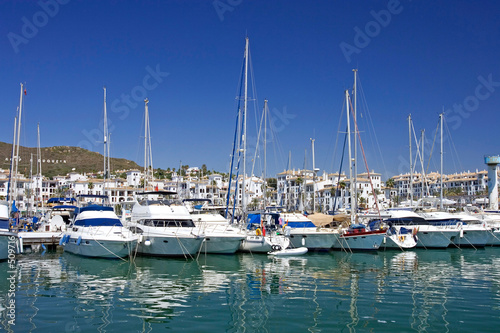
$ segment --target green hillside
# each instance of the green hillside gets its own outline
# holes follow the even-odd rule
[[[65,175],[73,170],[80,173],[91,173],[103,170],[103,155],[99,153],[89,151],[80,147],[58,146],[50,147],[41,148],[42,170],[43,175],[47,177],[52,177],[58,175]],[[30,175],[30,161],[32,155],[33,157],[33,173],[36,173],[36,158],[37,148],[20,147],[20,154],[21,159],[18,171],[26,176]],[[10,160],[12,152],[12,145],[7,143],[0,142],[0,168],[5,169],[10,169]],[[141,168],[134,162],[129,160],[117,158],[110,158],[111,171],[134,169]]]

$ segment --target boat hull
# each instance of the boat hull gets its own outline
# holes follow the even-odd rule
[[[9,245],[10,247],[12,252],[10,253],[18,253],[19,240],[18,236],[14,233],[7,231],[0,231],[0,261],[2,261],[8,259],[9,253]]]
[[[334,244],[338,242],[339,234],[332,232],[326,232],[316,231],[316,227],[312,230],[306,230],[310,228],[298,228],[294,229],[292,228],[289,236],[291,248],[307,247],[310,250],[328,250],[332,248]]]
[[[344,234],[339,237],[339,241],[335,244],[334,248],[343,250],[348,251],[375,251],[379,249],[384,239],[386,234],[386,230],[381,230],[379,231],[366,232],[351,234]]]
[[[290,243],[289,239],[283,236],[276,236],[274,237],[258,235],[248,235],[241,243],[240,247],[240,251],[244,252],[261,253],[267,253],[273,250],[273,246],[278,246],[282,249],[286,249]]]
[[[487,244],[491,242],[492,234],[490,230],[485,228],[479,228],[471,229],[465,228],[461,231],[460,231],[458,236],[453,237],[451,240],[454,245],[461,247],[483,247],[487,245]]]
[[[418,239],[417,244],[417,248],[447,248],[451,243],[451,238],[459,235],[459,231],[455,229],[432,230],[419,227],[419,231],[417,233],[417,237]]]
[[[417,244],[417,242],[414,237],[410,234],[400,235],[392,234],[394,235],[387,235],[383,242],[381,246],[381,248],[386,249],[399,249],[397,250],[415,248]]]
[[[139,240],[137,248],[137,253],[142,255],[149,256],[176,257],[181,257],[194,255],[200,251],[204,237],[188,235],[188,236],[176,234],[178,235],[144,235]]]
[[[222,236],[212,235],[205,235],[205,239],[202,244],[201,251],[202,253],[221,254],[231,254],[235,253],[239,249],[242,242],[244,238],[243,236],[228,236],[220,235]]]
[[[102,239],[98,240],[90,238],[79,237],[72,236],[64,245],[64,251],[77,255],[88,257],[112,259],[121,258],[126,258],[132,253],[135,248],[137,241],[136,239],[128,240],[112,240]]]
[[[267,253],[270,255],[279,257],[286,256],[295,256],[302,255],[308,252],[308,248],[306,247],[300,247],[298,248],[285,249],[278,251],[272,251]]]

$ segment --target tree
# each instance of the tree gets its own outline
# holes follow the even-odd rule
[[[277,179],[275,178],[267,178],[267,187],[270,188],[274,188],[272,189],[277,190]]]
[[[394,180],[393,178],[389,178],[385,183],[386,187],[390,188],[394,188],[395,184]]]

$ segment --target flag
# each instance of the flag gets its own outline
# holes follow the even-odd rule
[[[24,94],[27,95],[27,92],[25,88],[24,90]]]
[[[158,191],[159,190],[158,185],[156,185],[155,190],[156,191]]]

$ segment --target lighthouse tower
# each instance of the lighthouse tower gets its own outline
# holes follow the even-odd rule
[[[500,162],[500,156],[485,156],[485,162],[488,166],[488,177],[489,199],[489,206],[490,210],[498,210],[498,188],[497,167]]]

